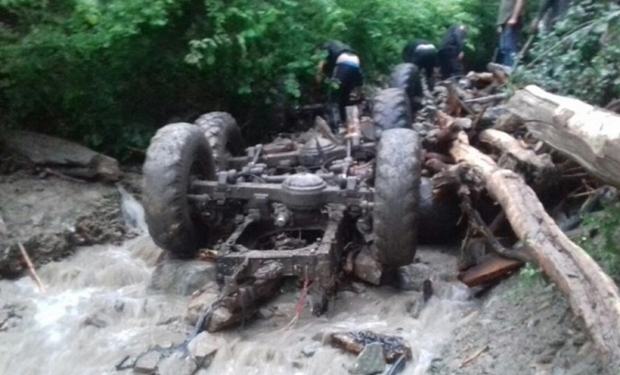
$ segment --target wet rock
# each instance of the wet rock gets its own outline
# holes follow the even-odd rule
[[[151,335],[151,342],[155,343],[158,348],[165,349],[169,349],[173,347],[177,347],[185,341],[186,337],[186,333],[182,332],[178,332],[169,330],[162,331],[154,332]]]
[[[184,355],[180,352],[177,352],[170,356],[171,357],[164,358],[158,366],[158,375],[193,375],[199,366],[196,363],[191,357]]]
[[[312,340],[314,341],[323,342],[324,337],[324,333],[322,332],[318,332],[312,336]]]
[[[379,262],[375,260],[368,248],[364,248],[355,258],[354,263],[354,272],[357,277],[365,281],[375,285],[379,285],[381,280],[382,272],[382,268]]]
[[[424,264],[420,263],[416,263],[405,266],[398,268],[399,287],[403,290],[423,291],[424,281],[430,279],[434,271],[428,266]]]
[[[274,314],[272,310],[268,308],[260,308],[258,312],[259,317],[263,319],[270,319]]]
[[[314,343],[303,348],[301,354],[302,352],[302,355],[308,358],[314,356],[318,348],[319,343]]]
[[[370,375],[379,374],[384,371],[386,364],[383,351],[383,346],[379,343],[372,343],[367,345],[357,358],[351,373],[363,375]]]
[[[210,282],[214,281],[216,273],[214,264],[201,261],[171,261],[160,264],[153,273],[150,286],[151,289],[164,292],[170,294],[177,294],[185,296],[190,295]]]
[[[417,319],[418,318],[422,310],[424,305],[423,298],[421,294],[418,294],[412,299],[406,303],[406,310],[410,315],[412,318]]]
[[[351,285],[352,289],[354,292],[359,294],[365,292],[366,290],[366,286],[365,286],[361,283],[357,282],[353,282]]]
[[[225,341],[220,337],[215,336],[205,331],[203,331],[193,339],[192,339],[188,345],[188,349],[191,356],[197,363],[201,363],[208,357],[214,354],[221,347],[225,345]]]
[[[207,310],[218,298],[218,293],[214,290],[206,289],[194,294],[191,299],[189,303],[185,319],[187,323],[193,326],[197,323],[200,318]]]
[[[98,328],[104,328],[108,325],[106,321],[98,315],[96,315],[85,318],[82,323],[82,327],[91,326]]]
[[[150,374],[154,373],[160,360],[161,354],[156,351],[149,351],[143,355],[138,358],[134,366],[134,372],[141,374]]]
[[[130,249],[129,249],[133,257],[138,258],[143,260],[147,266],[152,267],[156,266],[160,261],[164,258],[165,254],[164,250],[160,248],[155,244],[150,236],[146,236],[133,243]]]

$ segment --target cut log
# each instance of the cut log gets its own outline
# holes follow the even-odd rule
[[[557,182],[558,178],[558,174],[549,154],[538,155],[533,151],[522,146],[520,142],[507,133],[493,129],[486,129],[480,135],[479,140],[483,143],[489,144],[494,148],[501,151],[502,157],[498,163],[501,167],[511,169],[524,174],[537,186],[546,185],[550,185]]]
[[[518,238],[524,243],[532,258],[559,288],[566,296],[575,315],[582,319],[604,361],[610,373],[620,373],[620,293],[613,281],[586,252],[570,240],[560,229],[546,211],[534,192],[515,172],[500,168],[487,156],[470,146],[466,135],[463,132],[453,144],[451,153],[455,160],[469,167],[468,177],[482,182],[489,192],[501,205]]]
[[[460,281],[469,287],[473,287],[485,284],[486,283],[498,281],[510,275],[517,270],[523,265],[523,262],[517,260],[498,257],[492,257],[481,264],[473,267],[458,275],[459,282]]]
[[[7,151],[26,159],[31,163],[42,166],[65,168],[63,174],[81,178],[101,179],[107,181],[118,181],[123,177],[117,160],[75,143],[47,135],[25,131],[17,131],[8,135],[4,141]]]
[[[529,86],[517,92],[507,103],[506,108],[524,120],[529,131],[537,138],[543,141],[569,158],[579,163],[589,172],[605,182],[620,187],[620,115],[595,107],[576,99],[555,95],[547,92],[536,86]]]
[[[213,303],[205,317],[202,326],[209,332],[216,332],[241,323],[252,318],[258,310],[259,304],[271,298],[276,294],[282,275],[282,265],[277,262],[269,262],[255,272],[252,282],[245,285],[230,288],[229,286],[228,291],[224,291],[222,297]]]

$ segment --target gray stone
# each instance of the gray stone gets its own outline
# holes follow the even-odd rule
[[[354,292],[359,294],[362,293],[366,291],[366,287],[364,284],[357,282],[353,282],[351,285],[352,289]]]
[[[354,374],[365,375],[369,375],[380,374],[385,370],[386,364],[382,345],[379,343],[372,343],[366,345],[364,349],[357,358],[352,371]]]
[[[168,294],[176,294],[184,296],[190,295],[203,287],[207,284],[215,280],[216,271],[214,264],[202,261],[180,261],[170,260],[161,264],[154,270],[150,285],[150,289],[164,292]]]
[[[134,366],[134,372],[142,374],[150,374],[154,372],[157,368],[161,355],[158,351],[150,351],[145,354],[139,357],[136,362]]]
[[[268,308],[260,308],[258,312],[259,316],[264,319],[270,319],[274,314],[272,310]]]
[[[422,291],[423,287],[424,281],[430,279],[433,273],[432,269],[426,265],[421,263],[417,263],[404,266],[399,268],[398,271],[399,281],[399,285],[402,290]]]
[[[158,367],[158,375],[190,375],[194,374],[198,366],[194,360],[190,357],[186,356],[179,352],[177,352],[168,357],[163,359]]]
[[[187,311],[185,318],[186,322],[194,327],[200,317],[209,307],[214,302],[218,299],[218,294],[217,290],[206,289],[195,295],[191,299],[188,306]]]
[[[308,345],[302,349],[302,355],[303,355],[308,358],[314,356],[317,350],[319,345],[318,343],[313,343],[315,344]]]
[[[318,332],[312,336],[312,340],[315,341],[319,342],[323,342],[324,338],[324,333],[322,332]]]
[[[206,357],[210,356],[216,352],[219,348],[225,345],[225,341],[220,337],[214,336],[204,330],[188,343],[188,349],[190,354],[198,363],[202,363]]]
[[[376,285],[380,285],[381,278],[383,271],[380,263],[376,260],[374,258],[368,248],[364,248],[355,258],[354,263],[354,272],[357,277],[362,280],[370,283]]]

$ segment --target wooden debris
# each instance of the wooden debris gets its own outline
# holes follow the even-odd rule
[[[510,135],[504,132],[492,128],[482,131],[479,138],[480,142],[488,144],[502,152],[502,157],[499,162],[500,167],[511,169],[517,172],[522,172],[533,181],[535,185],[549,185],[557,183],[558,175],[556,168],[548,155],[538,155],[533,151],[525,147],[518,141]]]
[[[525,245],[532,258],[567,297],[574,314],[582,319],[604,361],[611,373],[620,373],[620,293],[614,282],[586,252],[574,243],[564,234],[547,213],[534,192],[515,172],[500,168],[487,156],[470,146],[466,135],[462,133],[454,143],[451,152],[456,161],[462,163],[469,168],[472,179],[481,182],[502,207],[516,235]]]
[[[464,367],[475,360],[479,357],[484,353],[489,350],[489,346],[488,345],[473,353],[472,355],[467,358],[460,364],[459,368],[463,368]]]
[[[7,151],[24,158],[35,165],[59,168],[64,168],[62,174],[73,177],[92,179],[99,179],[112,182],[120,180],[123,176],[118,163],[115,159],[96,152],[88,148],[66,140],[42,134],[25,131],[17,131],[9,134],[4,141]]]
[[[503,93],[491,95],[486,96],[477,98],[468,99],[464,101],[467,104],[472,104],[476,103],[479,104],[487,104],[496,102],[501,101],[507,98],[507,94]]]
[[[506,108],[522,119],[531,133],[537,138],[543,141],[566,156],[579,163],[588,171],[603,181],[616,186],[620,186],[620,116],[609,111],[597,108],[576,99],[555,95],[547,92],[536,86],[531,85],[519,91],[508,101]]]
[[[357,332],[334,333],[329,336],[329,343],[333,346],[340,348],[346,351],[357,355],[362,352],[365,346],[372,343],[380,343],[383,348],[385,358],[387,363],[393,363],[403,355],[409,361],[412,357],[411,349],[405,341],[399,337],[389,336],[368,331],[359,331]]]
[[[477,265],[458,275],[458,279],[463,283],[469,287],[473,287],[500,280],[510,275],[521,267],[524,263],[518,260],[502,258],[497,256],[493,256],[481,264]]]
[[[45,288],[36,271],[31,260],[22,244],[18,242],[18,247],[22,256],[23,261],[26,268],[30,276],[36,283],[41,293],[45,293]]]
[[[220,297],[210,308],[204,319],[203,328],[210,332],[216,332],[243,322],[253,317],[261,303],[266,301],[274,296],[277,290],[282,273],[282,265],[277,262],[268,262],[255,273],[252,281],[244,285],[239,286],[235,288],[231,288]]]

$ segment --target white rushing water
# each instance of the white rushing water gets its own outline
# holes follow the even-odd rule
[[[183,341],[192,328],[183,322],[189,298],[152,291],[148,287],[159,253],[145,234],[120,246],[95,246],[81,249],[70,258],[43,266],[38,271],[46,290],[42,294],[28,277],[13,281],[0,281],[0,325],[3,317],[9,317],[0,333],[0,375],[70,375],[131,374],[133,369],[118,371],[115,366],[128,356],[132,358],[157,345],[165,347]],[[445,343],[449,342],[451,333],[472,306],[466,287],[457,283],[438,280],[434,280],[435,294],[415,319],[408,311],[413,301],[419,298],[416,292],[402,292],[387,288],[368,288],[358,295],[351,292],[340,293],[325,317],[315,318],[305,311],[294,327],[289,327],[297,301],[295,293],[285,293],[268,304],[278,307],[279,314],[269,319],[262,319],[224,333],[213,334],[213,339],[221,343],[210,367],[199,374],[287,375],[298,374],[346,374],[356,357],[324,344],[320,340],[325,334],[338,331],[367,330],[403,337],[411,346],[414,357],[402,374],[424,374]],[[452,273],[455,265],[452,256],[424,249],[419,256],[445,263],[441,266]],[[123,194],[126,212],[142,212],[138,202]],[[135,226],[145,228],[137,218]]]

